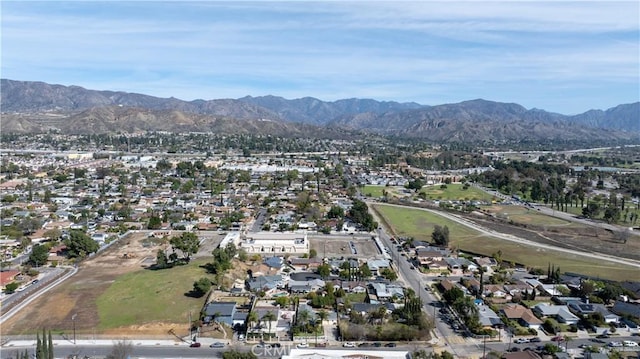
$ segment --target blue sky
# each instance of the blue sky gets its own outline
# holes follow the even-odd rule
[[[135,92],[164,97],[173,96],[184,100],[230,98],[271,94],[291,99],[309,96],[328,101],[352,97],[415,102],[432,105],[482,98],[567,114],[580,113],[590,109],[603,109],[640,100],[640,2],[584,1],[503,1],[389,2],[367,1],[282,2],[152,1],[2,1],[1,78],[83,86],[90,89]]]

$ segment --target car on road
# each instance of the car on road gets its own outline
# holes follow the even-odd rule
[[[389,343],[385,344],[385,347],[396,347],[396,343],[390,342],[392,343]]]
[[[360,347],[369,347],[370,345],[370,343],[362,342],[364,343],[361,343],[357,346]]]
[[[521,344],[528,343],[530,342],[530,339],[526,338],[519,338],[515,340],[516,345],[517,344]]]
[[[601,339],[607,339],[611,337],[607,334],[600,334],[595,337]]]
[[[627,347],[638,347],[638,343],[633,341],[628,340],[624,340],[626,341],[623,341],[623,345]]]
[[[273,347],[269,344],[256,344],[255,348],[264,349],[270,349]]]
[[[190,347],[194,348],[198,348],[201,347],[201,343],[199,342],[194,342],[190,344]]]
[[[563,336],[556,336],[552,338],[551,337],[551,341],[559,342],[563,342],[565,340]]]
[[[344,344],[343,342],[343,347],[348,348],[355,348],[356,346],[354,342],[345,342]]]
[[[211,346],[209,347],[214,348],[223,348],[225,347],[225,343],[221,342],[215,342],[209,345]]]
[[[300,343],[295,347],[300,348],[309,348],[309,344],[307,343]]]
[[[599,343],[603,344],[607,342],[601,339],[595,338],[593,338],[589,340],[593,341],[591,342]]]
[[[510,348],[506,351],[511,352],[519,352],[520,350],[520,348],[519,347],[515,347],[515,346]]]
[[[607,345],[610,347],[621,347],[624,345],[620,342],[611,342]]]

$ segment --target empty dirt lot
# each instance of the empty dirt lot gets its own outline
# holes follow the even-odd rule
[[[369,258],[380,254],[380,252],[369,234],[365,235],[343,235],[309,236],[311,248],[316,250],[319,257],[337,258],[342,257],[356,257]],[[353,245],[353,251],[352,249],[351,242]]]
[[[38,298],[27,308],[18,313],[2,325],[2,331],[3,335],[33,334],[41,328],[50,329],[55,336],[72,333],[74,322],[72,318],[75,313],[75,325],[78,336],[92,336],[99,324],[98,312],[96,306],[96,298],[102,294],[117,277],[130,272],[139,270],[155,262],[156,253],[160,245],[160,240],[150,241],[145,233],[128,235],[98,255],[81,263],[77,274]],[[134,333],[137,337],[144,336],[167,336],[167,331],[176,324],[170,323],[154,323],[153,325],[117,330],[117,335],[124,336]],[[107,331],[103,334],[112,334]]]

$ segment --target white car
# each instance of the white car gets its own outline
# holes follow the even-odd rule
[[[623,345],[627,347],[638,347],[638,343],[633,341],[625,340],[624,342],[623,340]]]
[[[623,345],[622,343],[618,342],[610,342],[608,345],[608,346],[613,347],[622,347]]]
[[[307,343],[299,343],[298,345],[297,343],[297,348],[309,348],[309,344]]]
[[[343,347],[350,348],[355,348],[356,346],[354,342],[345,342],[343,345]]]
[[[529,339],[525,338],[519,338],[515,340],[516,345],[517,344],[521,344],[528,343],[531,341]]]

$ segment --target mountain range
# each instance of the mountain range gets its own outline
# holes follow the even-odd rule
[[[89,90],[81,87],[2,79],[0,85],[2,120],[2,132],[35,133],[53,129],[66,133],[106,133],[147,131],[243,133],[260,133],[273,135],[303,137],[348,138],[358,133],[371,133],[428,140],[436,142],[531,141],[555,139],[564,140],[640,140],[640,102],[620,105],[606,110],[590,110],[579,115],[569,116],[536,109],[527,109],[518,104],[496,102],[479,99],[450,104],[432,106],[365,99],[347,99],[329,102],[310,97],[290,100],[275,96],[247,97],[236,99],[222,99],[185,101],[174,98],[161,98],[135,93]]]

